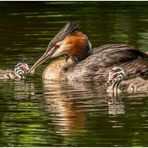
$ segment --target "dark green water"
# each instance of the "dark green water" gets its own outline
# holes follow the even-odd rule
[[[44,85],[41,80],[41,75],[47,63],[38,70],[34,77],[30,78],[25,81],[0,81],[0,146],[148,146],[148,96],[143,94],[123,94],[117,98],[110,97],[93,84],[77,84],[69,85],[71,84],[53,83]],[[47,2],[0,2],[0,69],[12,69],[17,62],[24,61],[31,65],[40,57],[46,48],[49,42],[52,38],[67,21],[74,21],[80,24],[81,30],[88,36],[94,47],[107,43],[124,43],[133,45],[143,51],[148,51],[148,2]]]

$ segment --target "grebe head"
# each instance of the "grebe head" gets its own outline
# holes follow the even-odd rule
[[[121,84],[124,78],[124,74],[125,76],[123,69],[120,67],[114,67],[110,70],[112,71],[109,71],[109,77],[108,75],[107,85],[110,86],[110,89],[108,90],[113,92],[116,91],[116,93],[118,89],[119,90]]]
[[[14,72],[15,74],[21,76],[22,77],[28,73],[29,68],[28,64],[24,63],[17,63],[19,64],[15,65]]]
[[[77,31],[79,29],[78,25],[71,23],[67,23],[65,27],[61,29],[57,35],[52,39],[47,48],[45,52],[42,56],[30,69],[28,73],[33,73],[36,68],[40,65],[47,61],[50,58],[55,58],[61,56],[66,55],[66,57],[71,58],[72,61],[77,62],[81,61],[82,60],[88,56],[91,52],[91,45],[87,37],[82,33]]]

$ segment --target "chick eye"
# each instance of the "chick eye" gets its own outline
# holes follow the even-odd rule
[[[60,47],[60,45],[56,44],[55,47],[56,49]]]

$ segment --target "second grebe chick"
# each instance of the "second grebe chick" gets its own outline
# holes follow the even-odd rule
[[[124,68],[118,67],[113,67],[109,72],[107,83],[107,92],[112,93],[115,95],[120,93],[122,90],[122,92],[125,91],[129,93],[147,93],[148,91],[148,80],[141,76],[136,77],[131,79],[127,79],[126,74],[123,69]]]
[[[122,68],[120,67],[114,67],[110,70],[112,71],[109,71],[109,76],[108,77],[107,84],[109,87],[107,89],[108,92],[111,92],[118,93],[120,90],[121,85],[124,79],[124,76],[125,74]]]
[[[0,69],[0,79],[24,79],[26,74],[28,73],[29,68],[28,64],[24,63],[19,63],[16,65],[15,66],[14,70],[4,70]]]
[[[21,77],[21,79],[24,79],[26,74],[28,73],[29,67],[27,63],[17,63],[19,64],[15,65],[14,72],[18,77]]]

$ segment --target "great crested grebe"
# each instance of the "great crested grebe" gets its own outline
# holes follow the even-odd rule
[[[118,93],[121,88],[122,83],[124,79],[124,74],[125,76],[123,69],[120,67],[113,67],[111,71],[109,71],[109,77],[108,75],[107,85],[109,86],[107,90],[109,92],[113,92]]]
[[[107,82],[107,70],[110,70],[114,65],[119,66],[124,69],[126,74],[125,79],[129,79],[140,76],[144,79],[148,79],[148,55],[144,53],[129,45],[119,44],[108,44],[92,49],[90,41],[89,42],[88,37],[78,30],[79,29],[78,25],[71,23],[67,23],[65,27],[61,29],[59,33],[52,39],[47,48],[45,52],[42,56],[30,69],[27,73],[33,74],[37,67],[45,62],[49,59],[54,59],[46,68],[43,73],[42,78],[49,80],[60,80],[89,81],[93,80],[103,82]]]
[[[107,83],[107,92],[112,93],[115,95],[120,93],[121,91],[136,92],[147,92],[148,90],[148,79],[146,80],[145,80],[140,77],[138,77],[124,81],[125,77],[125,73],[123,69],[120,67],[113,67],[109,72]]]
[[[16,65],[15,66],[14,70],[4,70],[0,69],[0,79],[24,79],[26,74],[28,73],[29,68],[28,64],[24,63],[19,63]]]

